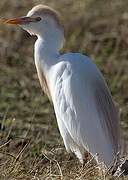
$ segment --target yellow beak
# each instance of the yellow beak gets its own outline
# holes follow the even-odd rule
[[[41,20],[41,18],[39,17],[34,17],[36,18],[32,17],[20,17],[18,18],[10,19],[2,20],[3,23],[11,24],[18,25],[27,24],[31,22],[36,22]]]

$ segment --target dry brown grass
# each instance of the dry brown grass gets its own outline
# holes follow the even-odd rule
[[[0,101],[0,116],[1,120],[0,135],[0,179],[5,180],[23,179],[26,180],[60,179],[67,180],[98,180],[105,179],[102,175],[98,174],[97,167],[91,162],[82,167],[74,156],[66,153],[62,140],[58,131],[54,114],[52,107],[46,97],[42,95],[35,68],[33,58],[33,45],[35,38],[31,38],[27,33],[20,29],[12,26],[7,26],[0,24]],[[0,17],[12,17],[24,15],[32,7],[37,4],[42,3],[50,5],[61,13],[65,25],[67,42],[62,52],[69,51],[86,53],[93,58],[105,76],[121,114],[121,123],[125,139],[127,140],[128,118],[128,49],[128,0],[107,0],[78,0],[80,1],[72,0],[33,0],[29,1],[25,0],[2,0],[0,3]],[[111,177],[107,177],[106,179],[113,179]]]

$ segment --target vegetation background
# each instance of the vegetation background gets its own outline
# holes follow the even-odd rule
[[[5,180],[15,180],[19,179],[30,180],[41,180],[45,179],[49,180],[53,179],[76,180],[91,180],[112,179],[110,176],[104,177],[98,174],[98,167],[90,162],[83,167],[79,163],[77,159],[72,155],[67,154],[58,130],[55,117],[52,106],[49,102],[47,97],[43,94],[39,84],[33,58],[33,45],[36,39],[18,27],[0,24],[0,120],[0,179]],[[2,0],[0,3],[0,17],[10,18],[24,15],[35,5],[41,3],[49,5],[57,10],[61,13],[64,23],[66,31],[66,42],[62,52],[70,51],[75,52],[77,51],[91,56],[94,61],[103,73],[110,88],[114,99],[120,111],[122,133],[126,142],[125,147],[127,146],[128,120],[128,0],[43,0]]]

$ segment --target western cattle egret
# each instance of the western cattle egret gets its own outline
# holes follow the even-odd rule
[[[119,114],[114,104],[109,90],[101,73],[89,57],[86,56],[79,53],[72,53],[60,54],[59,51],[62,47],[64,43],[64,31],[62,23],[57,12],[48,6],[38,5],[33,8],[28,12],[27,16],[4,21],[5,23],[18,25],[31,34],[37,36],[37,40],[34,47],[35,53],[35,63],[40,83],[44,91],[53,103],[59,129],[67,151],[75,153],[82,164],[85,157],[85,152],[88,151],[93,156],[94,156],[98,164],[104,164],[105,168],[110,168],[117,157],[121,147],[120,140]]]

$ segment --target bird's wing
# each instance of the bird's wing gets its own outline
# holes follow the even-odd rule
[[[63,122],[69,133],[73,139],[79,146],[83,146],[85,148],[93,155],[99,154],[99,161],[103,161],[107,166],[112,160],[114,154],[118,152],[119,138],[119,121],[118,114],[109,91],[103,79],[101,74],[95,65],[85,56],[81,56],[77,55],[79,57],[71,56],[68,60],[63,63],[61,63],[60,67],[56,69],[57,74],[55,80],[53,87],[53,102],[55,110],[57,116],[62,117],[57,121],[63,121]],[[75,58],[75,60],[72,59]]]

